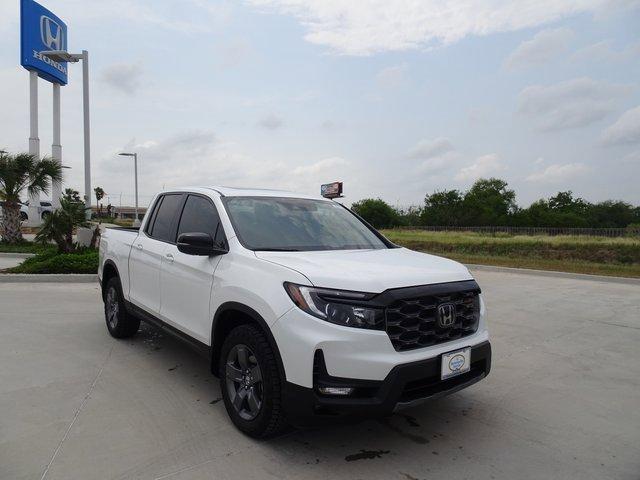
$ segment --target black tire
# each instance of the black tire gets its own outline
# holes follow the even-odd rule
[[[104,296],[104,303],[105,319],[108,331],[114,338],[127,338],[132,336],[138,331],[140,324],[140,319],[130,314],[126,309],[122,292],[120,281],[118,277],[112,277],[106,284]]]
[[[20,212],[20,220],[23,221],[27,221],[28,219],[28,214],[24,212]]]
[[[279,373],[275,355],[264,333],[253,325],[241,325],[230,332],[225,340],[221,350],[220,365],[220,381],[222,394],[227,412],[235,426],[244,433],[254,438],[266,438],[275,436],[283,432],[287,427],[282,410],[281,395],[282,380]],[[238,352],[243,348],[246,350],[249,367],[241,372]],[[256,414],[255,409],[256,399],[259,398],[259,407]],[[238,371],[245,374],[244,381],[238,376]],[[240,391],[244,388],[245,396],[241,398]],[[258,375],[261,379],[256,382]],[[234,407],[234,399],[237,403]],[[251,397],[254,401],[250,402]]]
[[[43,211],[41,215],[42,220],[44,220],[52,213],[49,211]]]

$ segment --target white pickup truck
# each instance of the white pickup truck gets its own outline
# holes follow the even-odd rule
[[[454,261],[397,247],[347,208],[331,200],[272,190],[246,190],[221,187],[195,187],[163,192],[156,196],[139,229],[107,229],[101,238],[99,271],[107,328],[116,339],[132,336],[138,331],[141,319],[185,340],[208,358],[213,375],[219,376],[224,403],[231,420],[240,430],[256,438],[276,435],[289,424],[302,426],[331,420],[386,415],[419,402],[455,392],[483,379],[490,371],[491,351],[481,290],[466,267]]]

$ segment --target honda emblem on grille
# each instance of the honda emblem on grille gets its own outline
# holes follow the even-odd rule
[[[455,305],[450,303],[446,304],[442,304],[438,306],[437,314],[438,325],[442,328],[447,328],[452,326],[455,322],[456,314],[456,310]]]

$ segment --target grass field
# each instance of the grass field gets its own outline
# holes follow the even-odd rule
[[[443,256],[468,264],[479,264],[604,275],[630,277],[640,277],[640,238],[618,238],[575,236],[512,236],[504,234],[491,235],[468,232],[430,232],[418,230],[386,230],[382,232],[393,242],[411,249]]]

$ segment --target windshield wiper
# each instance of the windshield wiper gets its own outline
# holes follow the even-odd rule
[[[300,249],[290,248],[283,248],[274,247],[270,248],[256,248],[255,251],[265,251],[284,252],[292,252],[301,251]]]

